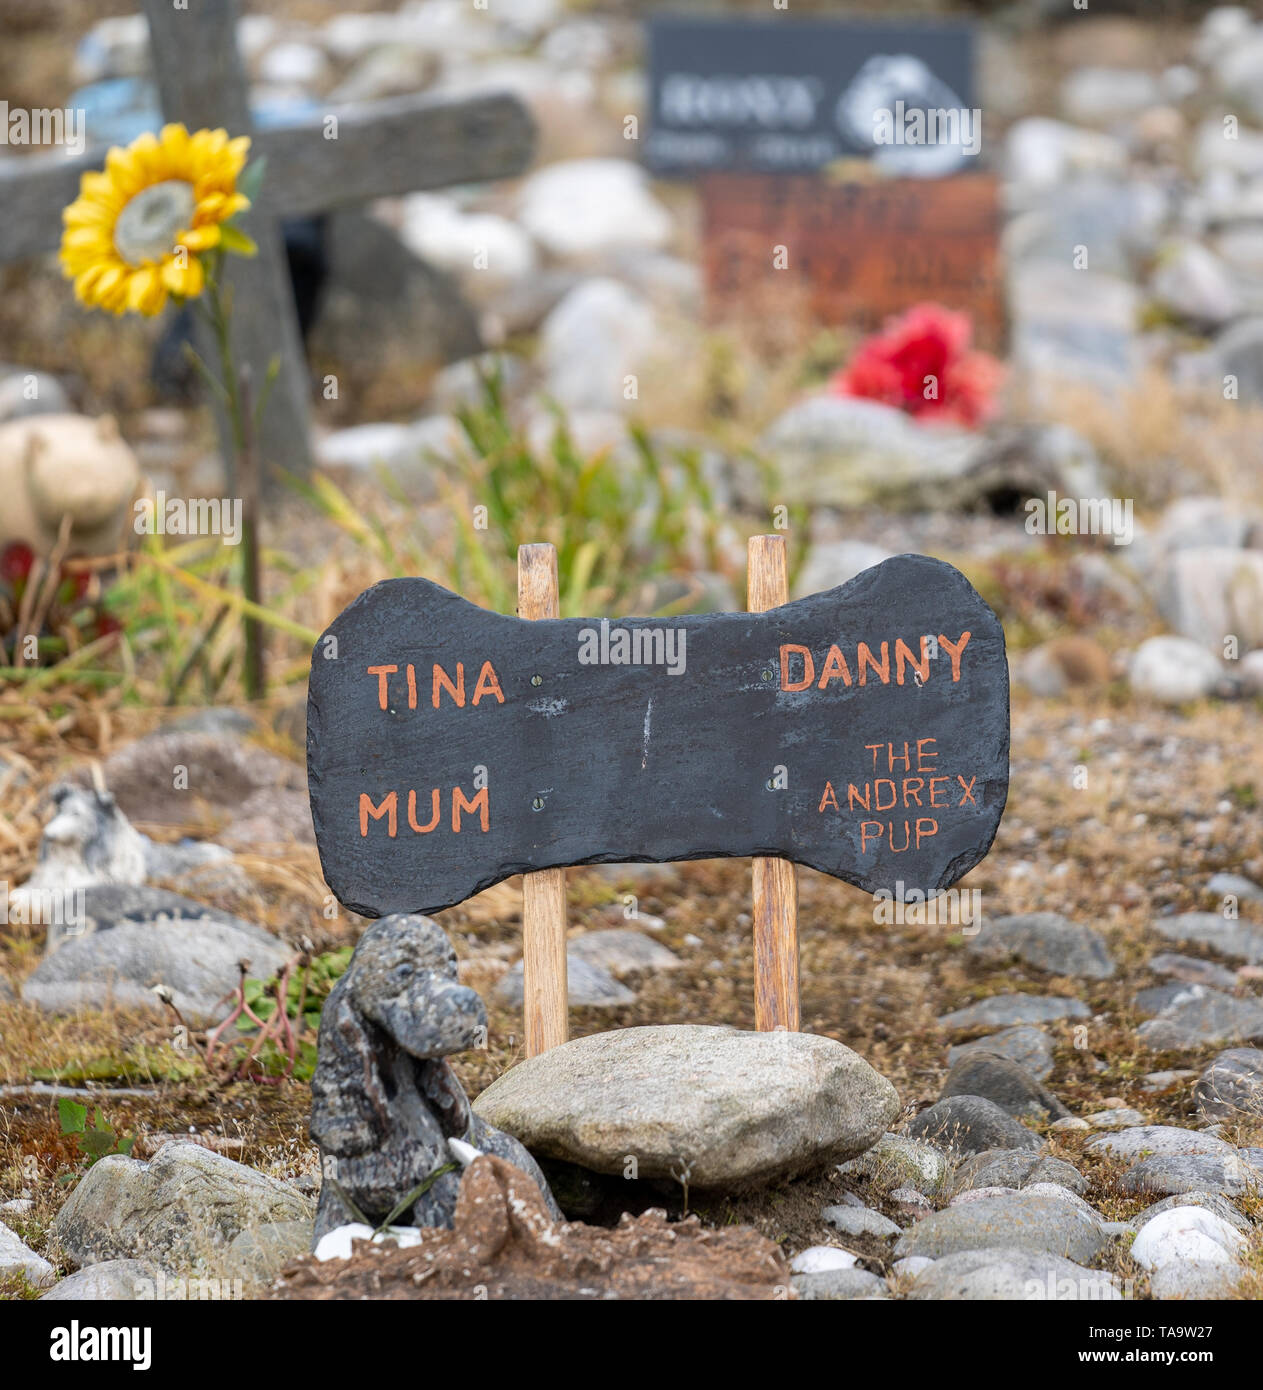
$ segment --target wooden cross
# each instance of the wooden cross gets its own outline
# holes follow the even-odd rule
[[[267,157],[263,190],[244,223],[259,248],[255,259],[229,258],[228,281],[233,290],[234,346],[238,363],[250,363],[256,383],[261,383],[273,358],[281,363],[262,422],[258,453],[265,466],[300,473],[310,470],[309,382],[279,224],[282,217],[309,215],[392,195],[511,176],[527,167],[535,145],[532,119],[516,96],[499,93],[452,100],[415,96],[342,108],[255,134],[251,157]],[[149,24],[154,69],[164,117],[193,129],[223,127],[233,136],[252,134],[247,83],[236,45],[237,0],[195,0],[183,9],[166,0],[142,0]],[[105,150],[93,147],[75,158],[58,152],[0,164],[0,260],[17,260],[56,248],[62,235],[61,210],[76,198],[81,172],[103,167]]]

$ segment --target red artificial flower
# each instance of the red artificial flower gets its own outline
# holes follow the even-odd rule
[[[991,355],[971,350],[972,328],[968,314],[951,312],[939,304],[923,303],[888,321],[883,331],[864,340],[848,364],[830,382],[834,393],[880,401],[920,418],[935,418],[974,427],[989,417],[995,409],[995,395],[1003,375],[1002,364]]]
[[[34,563],[35,555],[30,546],[20,541],[10,543],[0,551],[0,578],[15,586],[27,580]]]

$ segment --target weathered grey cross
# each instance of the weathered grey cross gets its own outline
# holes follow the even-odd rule
[[[251,156],[266,156],[264,187],[244,224],[260,248],[255,259],[229,258],[228,280],[232,287],[236,361],[251,364],[256,382],[262,382],[270,362],[278,357],[281,365],[262,421],[259,450],[263,463],[302,474],[310,469],[309,382],[279,224],[280,217],[308,215],[400,193],[511,176],[525,169],[534,146],[534,124],[518,99],[506,93],[447,100],[415,96],[330,110],[319,117],[269,129],[255,136]],[[198,0],[180,9],[167,0],[142,0],[148,19],[154,71],[164,116],[194,129],[224,127],[231,135],[252,134],[246,79],[236,47],[237,0]],[[76,197],[81,172],[103,166],[105,150],[91,148],[76,158],[60,152],[0,164],[0,262],[20,259],[56,248],[61,236],[61,210]]]

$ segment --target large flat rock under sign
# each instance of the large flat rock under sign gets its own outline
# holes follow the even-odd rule
[[[518,1064],[482,1092],[473,1109],[491,1124],[514,1135],[537,1157],[566,1160],[608,1175],[674,1179],[700,1189],[754,1186],[804,1173],[859,1156],[880,1139],[900,1108],[895,1088],[856,1053],[833,1039],[801,1033],[755,1033],[719,1026],[665,1025],[611,1031],[573,1040]]]
[[[871,891],[945,890],[987,854],[1003,811],[1008,784],[1009,684],[1003,632],[992,611],[957,569],[923,555],[888,558],[837,588],[763,612],[660,618],[523,620],[489,612],[424,579],[390,579],[361,594],[324,633],[312,653],[307,754],[312,816],[326,881],[345,906],[366,915],[438,911],[516,873],[569,864],[781,855]]]

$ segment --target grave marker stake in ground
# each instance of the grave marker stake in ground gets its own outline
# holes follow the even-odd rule
[[[565,868],[548,868],[523,875],[523,967],[525,1051],[529,1058],[568,1040],[568,978],[566,946],[566,905]],[[518,547],[518,615],[530,621],[559,618],[558,554],[552,544],[534,544]]]
[[[781,857],[755,856],[752,862],[752,919],[754,956],[756,1029],[760,1031],[800,1031],[800,1010],[798,985],[797,878],[793,863]],[[748,611],[762,612],[789,602],[786,542],[782,535],[765,535],[748,538]]]

